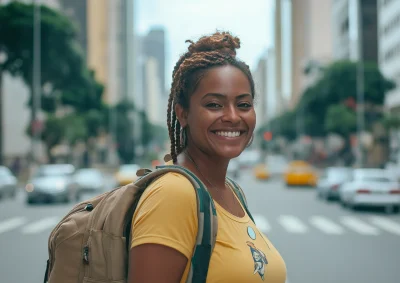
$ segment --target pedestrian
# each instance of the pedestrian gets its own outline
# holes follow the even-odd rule
[[[286,269],[285,264],[279,253],[267,237],[259,231],[234,193],[226,179],[227,168],[230,160],[240,155],[252,141],[256,120],[254,105],[255,92],[253,79],[248,66],[236,57],[236,50],[240,48],[240,39],[227,32],[217,32],[209,36],[202,37],[196,42],[191,41],[187,51],[180,58],[176,64],[172,74],[172,85],[168,103],[167,121],[171,145],[171,163],[185,167],[198,177],[206,186],[215,204],[218,221],[217,240],[211,255],[207,276],[206,283],[223,282],[257,282],[284,283],[286,279]],[[191,183],[184,177],[176,173],[170,172],[158,178],[148,186],[140,199],[132,220],[132,238],[130,254],[128,283],[166,282],[186,282],[190,268],[193,250],[196,244],[197,226],[196,194]]]

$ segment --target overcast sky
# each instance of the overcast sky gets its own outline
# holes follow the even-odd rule
[[[271,0],[137,0],[136,4],[135,19],[135,28],[139,34],[144,34],[153,26],[163,26],[166,31],[166,76],[167,84],[169,84],[172,70],[181,53],[186,51],[188,44],[184,41],[188,39],[196,40],[199,36],[212,33],[217,29],[222,30],[228,30],[241,39],[241,47],[238,51],[238,56],[253,68],[256,66],[257,61],[261,55],[271,43]]]

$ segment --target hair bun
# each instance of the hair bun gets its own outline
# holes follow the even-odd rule
[[[201,52],[209,52],[214,51],[228,54],[234,57],[236,56],[236,49],[240,49],[240,40],[238,37],[234,37],[230,32],[215,32],[214,34],[200,37],[196,43],[190,40],[184,41],[191,43],[188,48],[190,54]]]

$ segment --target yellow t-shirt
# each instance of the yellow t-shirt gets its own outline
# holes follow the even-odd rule
[[[188,274],[191,259],[194,249],[197,232],[197,208],[196,195],[192,184],[182,175],[175,173],[168,173],[151,183],[140,200],[132,221],[132,239],[131,248],[143,244],[161,244],[173,248],[185,255],[189,259],[181,282],[185,282]],[[211,257],[207,279],[207,283],[225,282],[256,283],[254,282],[284,283],[286,279],[286,266],[280,254],[266,237],[256,227],[247,214],[241,218],[232,215],[215,202],[218,220],[218,231],[216,244]]]

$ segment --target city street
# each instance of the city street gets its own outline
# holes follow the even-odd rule
[[[317,199],[313,188],[286,188],[279,179],[267,181],[256,181],[250,172],[239,178],[247,196],[250,208],[260,229],[266,233],[286,261],[288,272],[288,283],[377,283],[400,283],[400,215],[387,215],[380,211],[353,211],[345,210],[337,204],[324,202]],[[72,206],[63,204],[26,206],[23,194],[21,192],[15,200],[0,200],[0,283],[31,283],[42,282],[47,256],[47,240],[51,229]]]

